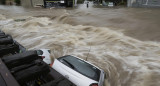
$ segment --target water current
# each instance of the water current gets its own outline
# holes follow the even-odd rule
[[[16,40],[28,49],[35,49],[48,48],[52,50],[52,54],[55,59],[61,56],[70,54],[75,55],[79,57],[84,59],[88,56],[87,60],[92,63],[103,69],[106,73],[105,86],[160,86],[160,42],[145,41],[141,41],[131,37],[125,35],[121,32],[105,27],[101,27],[89,25],[74,25],[64,23],[67,18],[71,14],[64,9],[61,10],[62,14],[58,16],[51,17],[45,16],[25,16],[25,21],[15,21],[15,18],[7,18],[5,14],[1,13],[0,16],[0,29],[9,34]],[[21,18],[21,17],[16,16],[16,19]],[[58,11],[60,9],[55,9]]]

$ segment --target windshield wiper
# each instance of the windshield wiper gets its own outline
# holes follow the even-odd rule
[[[76,69],[75,68],[72,64],[67,61],[68,60],[63,59],[63,61],[65,61],[72,69]]]

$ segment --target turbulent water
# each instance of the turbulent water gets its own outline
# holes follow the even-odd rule
[[[5,32],[12,35],[14,39],[15,39],[24,46],[28,49],[33,49],[48,48],[52,50],[52,54],[55,59],[61,56],[70,54],[78,56],[84,59],[88,56],[87,60],[103,69],[106,73],[105,86],[159,86],[160,84],[160,42],[144,42],[124,35],[123,33],[111,30],[110,28],[103,27],[87,26],[79,25],[73,26],[68,24],[64,24],[64,22],[70,14],[63,10],[64,13],[59,16],[51,17],[53,18],[45,17],[40,17],[25,16],[26,21],[15,21],[11,18],[6,18],[5,15],[0,15],[0,28]]]

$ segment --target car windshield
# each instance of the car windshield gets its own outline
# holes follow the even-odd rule
[[[65,56],[58,58],[58,60],[67,66],[80,73],[85,76],[94,80],[99,81],[100,74],[100,70],[99,69],[95,67],[90,64],[86,63],[86,62],[75,57],[71,56],[67,55],[69,56]]]

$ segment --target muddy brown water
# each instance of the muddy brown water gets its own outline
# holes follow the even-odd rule
[[[160,31],[159,26],[160,19],[159,13],[160,13],[159,9],[137,8],[89,8],[87,9],[83,7],[78,9],[27,9],[20,7],[12,7],[0,6],[0,29],[13,36],[13,38],[23,45],[28,49],[33,49],[48,48],[52,50],[52,54],[54,58],[69,54],[78,56],[84,59],[88,56],[88,61],[96,65],[105,70],[106,74],[105,86],[160,86],[160,45],[159,40]],[[25,21],[13,21],[16,19],[25,19]]]

